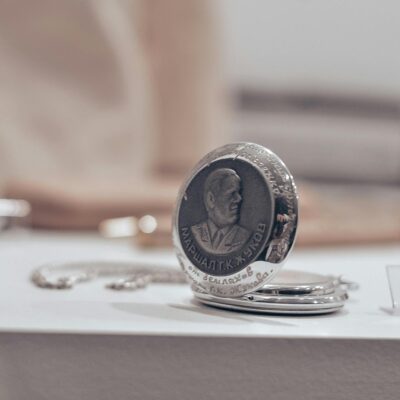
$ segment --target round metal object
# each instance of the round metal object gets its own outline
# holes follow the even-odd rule
[[[179,262],[192,283],[207,293],[222,297],[238,297],[256,290],[265,285],[279,270],[294,244],[296,233],[298,213],[298,197],[293,178],[285,165],[274,153],[260,145],[249,143],[235,143],[218,148],[207,155],[196,165],[180,191],[174,218],[173,239]]]

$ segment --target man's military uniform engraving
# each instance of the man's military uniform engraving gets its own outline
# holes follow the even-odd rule
[[[212,172],[207,178],[205,182],[203,200],[208,216],[207,220],[190,227],[194,237],[201,248],[210,253],[219,254],[226,254],[234,251],[240,248],[246,243],[250,236],[250,232],[245,228],[238,224],[242,199],[241,194],[241,180],[238,174],[233,169],[225,168],[221,168]]]

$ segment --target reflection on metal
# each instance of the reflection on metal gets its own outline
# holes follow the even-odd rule
[[[31,210],[30,204],[27,201],[23,200],[4,199],[0,199],[0,217],[20,217],[20,218],[28,216],[30,214]]]
[[[152,233],[156,230],[157,226],[157,221],[155,217],[151,215],[145,215],[139,219],[138,226],[140,231],[146,234],[148,234]]]
[[[151,215],[146,215],[138,219],[138,218],[132,216],[126,217],[109,219],[102,221],[99,225],[99,230],[103,237],[112,238],[132,237],[136,236],[141,233],[148,234],[154,233],[157,227],[157,221],[155,217]]]
[[[109,219],[102,221],[99,225],[99,230],[102,236],[109,238],[114,238],[131,237],[136,235],[138,231],[138,223],[137,218],[133,217],[124,217],[122,218],[117,218]]]
[[[31,207],[29,203],[25,200],[5,199],[0,199],[0,230],[4,230],[12,227],[17,220],[26,223],[27,219],[26,219],[31,213]]]
[[[107,238],[134,238],[134,243],[142,247],[168,247],[172,246],[171,239],[171,224],[169,215],[145,215],[137,218],[133,216],[118,218],[114,218],[105,220],[100,223],[98,228],[101,235]]]

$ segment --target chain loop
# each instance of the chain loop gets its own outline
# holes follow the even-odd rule
[[[72,262],[70,263],[65,263],[45,265],[34,270],[31,276],[31,281],[37,286],[41,288],[52,289],[68,289],[72,288],[78,283],[85,282],[102,277],[122,277],[114,281],[107,283],[104,287],[114,290],[135,290],[145,288],[151,283],[174,284],[181,284],[186,283],[185,275],[182,271],[165,267],[156,266],[150,263],[130,262]]]

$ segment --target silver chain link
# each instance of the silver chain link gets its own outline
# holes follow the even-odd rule
[[[37,286],[41,288],[56,289],[68,289],[73,287],[78,283],[85,282],[102,277],[120,277],[119,279],[107,283],[105,287],[114,290],[135,290],[145,288],[151,283],[174,284],[181,284],[186,283],[185,275],[182,271],[165,267],[160,267],[150,263],[132,262],[103,262],[75,262],[45,265],[38,268],[33,271],[31,277],[31,281]]]

